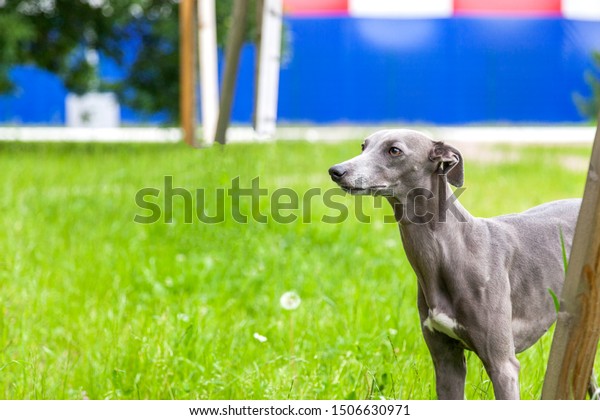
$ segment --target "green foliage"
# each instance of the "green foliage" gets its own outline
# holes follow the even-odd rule
[[[597,120],[600,110],[600,80],[597,73],[600,68],[600,52],[593,52],[593,60],[597,71],[586,71],[584,75],[585,79],[591,90],[591,97],[585,97],[578,93],[573,94],[573,98],[581,114],[593,120]]]
[[[35,34],[35,29],[30,22],[21,15],[13,12],[0,14],[0,92],[8,92],[14,87],[8,77],[8,70],[12,64],[21,62],[23,53],[22,46],[24,40],[33,38]]]
[[[547,289],[552,298],[555,309],[555,312],[558,314],[560,311],[560,301],[558,297],[554,291],[551,289],[549,288]]]
[[[289,141],[269,144],[238,144],[195,151],[183,145],[14,144],[0,143],[3,190],[0,203],[0,398],[7,399],[311,399],[373,398],[430,399],[435,397],[433,367],[420,331],[416,302],[416,278],[403,252],[396,225],[381,223],[390,210],[385,202],[377,209],[372,197],[361,198],[364,212],[374,218],[368,225],[351,216],[341,224],[321,223],[321,216],[338,214],[313,197],[310,223],[235,223],[227,206],[227,219],[221,224],[184,223],[182,197],[174,197],[173,223],[136,224],[133,216],[142,211],[135,203],[135,193],[146,186],[164,190],[164,177],[171,174],[175,186],[193,190],[204,188],[208,197],[215,197],[217,188],[230,188],[232,179],[239,176],[243,188],[259,175],[261,189],[288,187],[302,195],[312,188],[332,188],[326,168],[355,154],[361,142],[322,144]],[[460,201],[476,216],[487,216],[519,211],[548,200],[582,195],[587,165],[578,171],[560,166],[567,156],[589,157],[589,149],[534,148],[505,150],[513,158],[503,161],[503,150],[493,150],[494,159],[477,162],[474,151],[466,164],[466,187]],[[522,398],[539,398],[550,347],[549,335],[520,357]],[[479,360],[469,352],[466,397],[489,400],[494,392]],[[293,314],[280,308],[279,297],[294,289],[303,301]],[[262,196],[258,208],[264,214],[269,214],[270,198]],[[294,317],[294,352],[290,352],[290,317]],[[352,210],[358,208],[351,197],[337,197]],[[252,210],[249,198],[239,202],[245,215]],[[216,214],[213,198],[207,202],[210,216]],[[265,343],[253,338],[255,332],[267,338]]]
[[[115,47],[123,20],[119,19],[112,21],[105,16],[116,11],[125,11],[124,2],[114,7],[107,2],[101,7],[92,6],[95,2],[64,0],[42,1],[20,0],[22,1],[7,1],[1,9],[0,51],[2,49],[2,74],[0,78],[7,82],[6,71],[15,64],[32,64],[49,71],[61,78],[69,90],[79,94],[97,87],[98,82],[96,68],[86,52],[97,51],[118,59],[122,58],[120,52]],[[3,90],[12,87],[10,83],[3,83]]]
[[[562,256],[563,262],[563,267],[565,278],[567,273],[568,267],[568,257],[565,244],[564,237],[562,230],[559,226],[559,233],[561,249]],[[548,291],[552,298],[554,305],[556,313],[558,314],[560,310],[560,299],[552,289],[548,288]]]
[[[0,4],[0,93],[9,93],[14,87],[8,75],[9,69],[16,65],[33,65],[56,74],[70,91],[80,94],[88,91],[99,90],[114,90],[123,103],[147,114],[166,110],[172,120],[178,119],[178,91],[179,68],[178,41],[179,37],[178,14],[178,0],[172,0],[9,0]],[[123,80],[100,80],[96,58],[98,53],[110,58],[126,68],[126,73]],[[216,12],[219,44],[223,45],[229,25],[232,0],[218,0]],[[134,57],[127,57],[122,50],[125,41],[137,46],[137,52]],[[254,32],[254,19],[248,18],[248,36],[250,40]]]

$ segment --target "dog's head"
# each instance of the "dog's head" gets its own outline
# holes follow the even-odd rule
[[[404,195],[415,188],[430,188],[432,177],[441,174],[446,175],[449,183],[460,188],[463,183],[463,161],[460,152],[455,148],[440,142],[434,141],[422,133],[411,130],[398,129],[379,131],[371,135],[363,142],[361,154],[349,160],[333,166],[329,169],[330,176],[342,189],[353,194],[391,195],[398,196]]]

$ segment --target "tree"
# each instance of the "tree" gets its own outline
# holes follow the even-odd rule
[[[551,349],[542,394],[542,399],[585,399],[586,389],[595,392],[595,386],[589,386],[600,336],[600,180],[595,172],[600,165],[600,121],[598,121],[585,189],[576,227],[558,314],[558,318]]]
[[[178,0],[0,0],[0,93],[10,93],[14,86],[10,79],[10,69],[16,65],[34,65],[53,73],[61,79],[68,90],[80,94],[90,91],[112,90],[116,93],[122,103],[148,115],[165,110],[172,120],[177,120],[179,115],[178,105],[179,101],[178,6]],[[218,0],[216,5],[217,33],[219,44],[223,45],[230,23],[232,0]],[[103,80],[98,71],[98,56],[111,59],[124,69],[124,77],[118,80]],[[249,19],[245,39],[251,39],[254,33],[253,19]]]

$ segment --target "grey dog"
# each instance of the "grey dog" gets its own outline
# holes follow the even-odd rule
[[[458,202],[448,183],[458,187],[463,185],[463,159],[458,149],[411,130],[383,130],[373,134],[364,141],[361,155],[329,168],[330,176],[341,188],[353,194],[384,195],[393,207],[406,254],[418,280],[418,306],[422,331],[434,364],[437,396],[441,399],[464,399],[466,368],[464,350],[474,351],[481,360],[492,382],[496,399],[519,399],[519,364],[515,355],[533,345],[548,329],[557,317],[550,290],[560,296],[564,277],[561,243],[561,231],[566,252],[570,252],[581,199],[560,200],[540,205],[522,213],[489,218],[475,218]]]

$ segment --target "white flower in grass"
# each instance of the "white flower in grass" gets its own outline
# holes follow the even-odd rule
[[[267,339],[266,337],[259,334],[260,333],[255,332],[253,335],[254,338],[260,342],[263,343],[267,341]]]
[[[299,307],[301,303],[301,298],[296,292],[290,291],[283,294],[280,299],[280,303],[283,308],[287,310],[294,310]]]
[[[189,322],[190,319],[188,314],[182,313],[178,313],[177,315],[177,319],[185,323]]]

